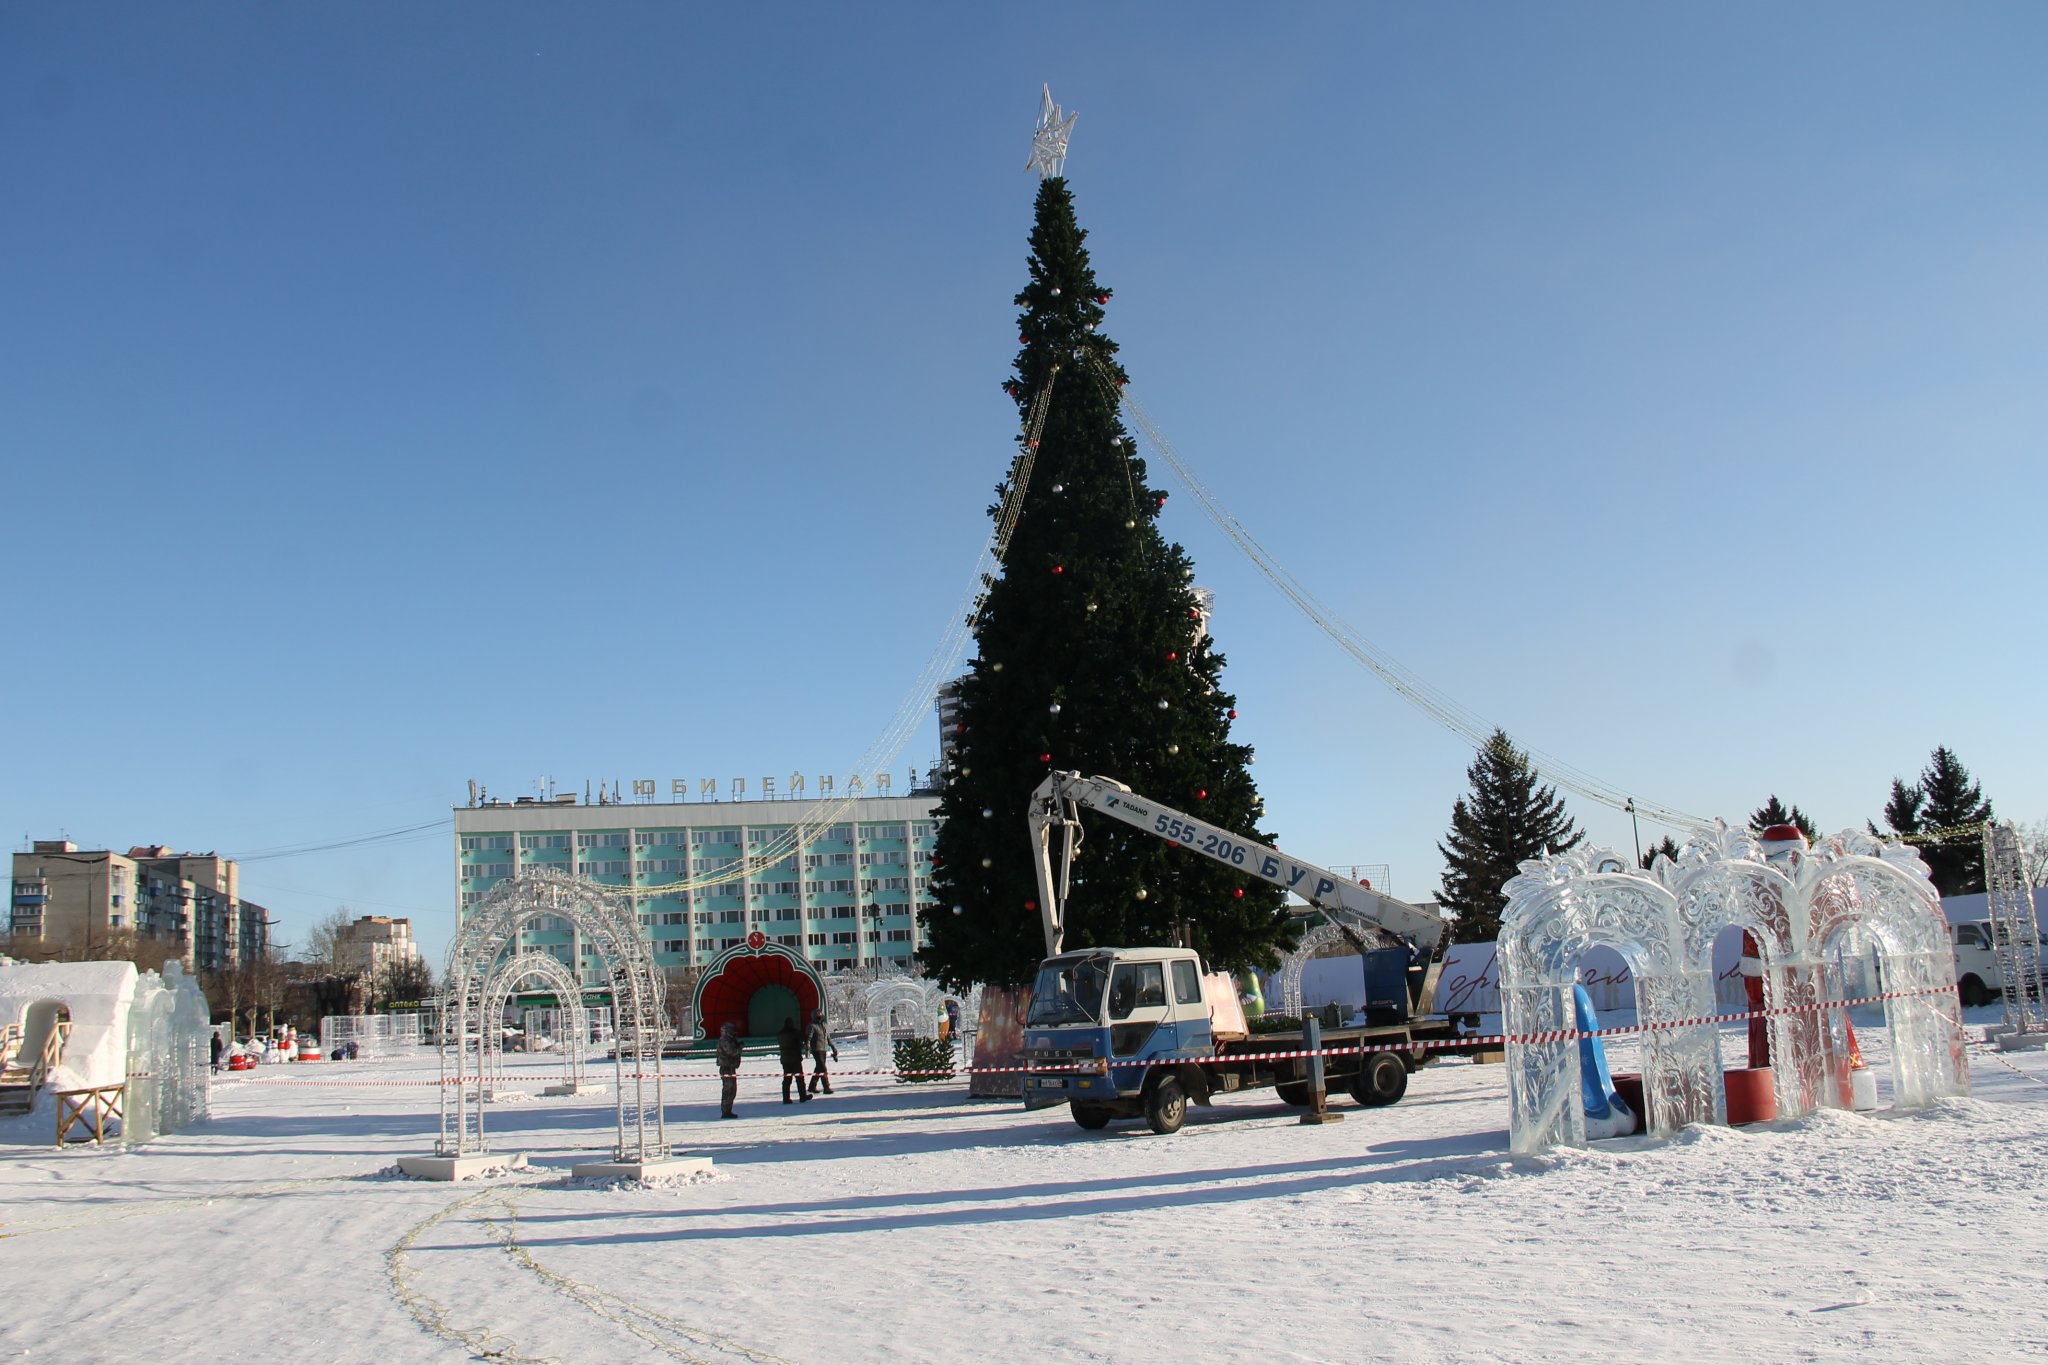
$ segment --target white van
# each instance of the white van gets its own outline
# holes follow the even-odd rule
[[[1959,998],[1963,1006],[1972,1007],[1988,1003],[2000,997],[2003,985],[1993,946],[1990,919],[1951,923],[1949,927],[1956,965],[1955,973]]]

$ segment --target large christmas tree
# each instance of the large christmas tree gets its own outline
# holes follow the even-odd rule
[[[1248,771],[1250,750],[1228,738],[1235,699],[1219,687],[1223,656],[1212,649],[1187,554],[1163,538],[1156,523],[1167,497],[1152,487],[1119,418],[1117,346],[1098,330],[1110,295],[1093,274],[1066,182],[1056,175],[1040,183],[1025,289],[1016,296],[1022,345],[1004,390],[1016,401],[1024,437],[990,512],[1005,552],[974,622],[976,654],[963,678],[944,791],[921,961],[929,973],[952,984],[1028,982],[1044,949],[1027,819],[1030,793],[1055,768],[1104,775],[1228,830],[1271,843],[1255,824],[1261,804]],[[1293,939],[1281,893],[1275,888],[1112,820],[1091,819],[1073,869],[1065,947],[1186,944],[1223,968],[1269,966]]]

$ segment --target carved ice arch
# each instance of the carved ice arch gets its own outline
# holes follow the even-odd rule
[[[942,1005],[943,993],[935,983],[916,978],[898,978],[879,981],[869,990],[863,1003],[867,1009],[869,1067],[880,1070],[893,1065],[892,1039],[895,1013],[901,1009],[910,1008],[913,1035],[920,1038],[936,1038],[938,1033],[937,1014]]]
[[[439,1155],[466,1156],[488,1153],[481,1091],[485,1085],[483,1035],[488,1021],[486,994],[493,968],[508,951],[516,953],[520,932],[542,916],[567,922],[603,964],[615,1008],[616,1160],[646,1162],[668,1156],[661,1095],[660,1050],[665,1019],[663,979],[642,936],[631,900],[615,890],[573,876],[536,868],[496,884],[465,917],[449,947],[441,1036],[442,1094]]]
[[[1712,973],[1686,971],[1681,952],[1677,900],[1667,888],[1635,872],[1612,849],[1585,848],[1522,864],[1522,873],[1509,881],[1498,950],[1503,1029],[1511,1038],[1563,1034],[1544,1042],[1511,1042],[1507,1048],[1513,1150],[1586,1144],[1572,991],[1582,957],[1597,945],[1619,953],[1635,982],[1639,1023],[1667,1025],[1644,1035],[1643,1075],[1648,1129],[1666,1135],[1689,1123],[1723,1120],[1725,1109],[1720,1082],[1718,1035],[1710,1023],[1680,1024],[1713,1014]]]
[[[523,983],[539,979],[555,992],[568,1025],[568,1032],[575,1041],[567,1050],[570,1094],[582,1085],[583,1054],[587,1047],[588,1023],[581,986],[569,969],[550,953],[530,950],[503,957],[493,967],[486,985],[483,1021],[488,1028],[483,1038],[488,1086],[494,1087],[503,1081],[503,1013],[507,1002]]]
[[[1508,885],[1500,949],[1504,1031],[1512,1038],[1574,1028],[1569,1000],[1570,971],[1586,948],[1602,942],[1622,953],[1636,979],[1649,1129],[1664,1135],[1689,1122],[1726,1122],[1718,1031],[1713,1016],[1713,941],[1728,927],[1747,929],[1759,944],[1779,1114],[1793,1118],[1842,1100],[1835,1082],[1847,1074],[1842,1012],[1826,1005],[1843,997],[1839,952],[1851,932],[1864,931],[1876,944],[1887,997],[1883,1003],[1891,1036],[1895,1104],[1908,1108],[1969,1091],[1945,921],[1923,865],[1913,849],[1848,830],[1813,851],[1794,851],[1782,865],[1767,862],[1752,835],[1719,823],[1686,844],[1676,862],[1660,856],[1646,876],[1609,849],[1586,849],[1529,861]],[[1576,1040],[1508,1043],[1512,1149],[1585,1144]]]

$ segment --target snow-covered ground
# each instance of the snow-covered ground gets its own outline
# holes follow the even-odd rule
[[[493,1147],[534,1161],[526,1176],[448,1186],[394,1177],[395,1158],[432,1150],[436,1091],[430,1054],[417,1061],[270,1067],[217,1085],[211,1123],[133,1151],[51,1150],[49,1111],[0,1124],[0,1354],[32,1358],[396,1362],[490,1358],[576,1361],[1357,1360],[1440,1361],[2014,1359],[2048,1353],[2048,1056],[1971,1048],[1975,1097],[1916,1114],[1836,1114],[1739,1130],[1691,1130],[1669,1143],[1629,1138],[1527,1160],[1506,1155],[1504,1068],[1447,1061],[1419,1072],[1400,1105],[1312,1128],[1265,1094],[1232,1097],[1163,1139],[1126,1123],[1087,1135],[1063,1114],[964,1099],[962,1090],[845,1076],[836,1095],[785,1108],[764,1077],[743,1084],[740,1121],[716,1122],[715,1081],[671,1081],[670,1134],[679,1150],[715,1157],[713,1177],[662,1188],[576,1186],[564,1169],[611,1147],[610,1096],[493,1105]],[[513,1058],[513,1074],[535,1093],[556,1066]],[[1866,1053],[1883,1064],[1883,1029],[1858,1022]]]

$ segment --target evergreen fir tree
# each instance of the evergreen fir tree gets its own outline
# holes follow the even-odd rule
[[[1788,824],[1795,826],[1810,844],[1817,842],[1819,837],[1818,827],[1795,804],[1788,809],[1775,794],[1771,794],[1765,804],[1753,812],[1749,820],[1749,829],[1758,833],[1777,825]]]
[[[1922,858],[1927,862],[1932,880],[1943,896],[1977,893],[1987,890],[1981,832],[1970,827],[1981,826],[1992,819],[1992,807],[1956,756],[1944,747],[1936,747],[1917,785],[1926,802],[1921,813],[1924,829],[1942,836],[1939,841],[1922,846]]]
[[[1044,949],[1026,816],[1030,793],[1054,768],[1110,777],[1148,797],[1263,843],[1273,838],[1255,826],[1261,804],[1248,771],[1251,751],[1228,738],[1235,699],[1218,686],[1224,657],[1211,647],[1186,554],[1155,525],[1166,496],[1153,488],[1120,419],[1118,347],[1098,330],[1110,292],[1095,279],[1065,180],[1048,177],[1039,188],[1026,287],[1017,296],[1022,346],[1006,384],[1027,434],[1039,396],[1051,385],[1035,450],[1023,443],[989,513],[1002,526],[1005,500],[1022,484],[1021,512],[975,621],[976,655],[959,684],[958,722],[943,794],[920,962],[930,974],[953,985],[1017,985],[1030,980]],[[1186,944],[1220,968],[1270,966],[1295,937],[1279,889],[1112,820],[1091,819],[1072,876],[1064,947]]]
[[[1672,836],[1667,834],[1662,838],[1661,842],[1640,856],[1642,870],[1649,870],[1657,857],[1661,855],[1675,862],[1679,856],[1681,849]]]
[[[1910,785],[1895,777],[1883,811],[1885,824],[1881,829],[1875,822],[1867,822],[1871,833],[1880,835],[1911,836],[1920,831],[1924,794],[1917,785]]]
[[[1497,730],[1466,771],[1473,795],[1455,802],[1448,845],[1438,845],[1447,865],[1438,900],[1454,917],[1452,931],[1455,942],[1482,942],[1497,939],[1501,914],[1508,902],[1502,888],[1526,859],[1570,849],[1582,838],[1552,786],[1541,786],[1525,754],[1514,747],[1505,732]]]

